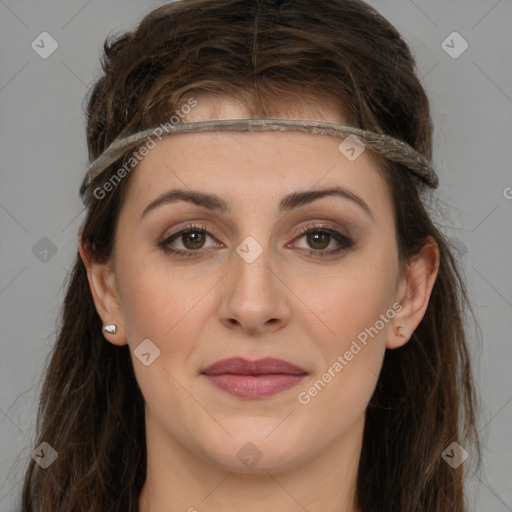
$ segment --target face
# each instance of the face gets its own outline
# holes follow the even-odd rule
[[[228,469],[243,471],[250,467],[248,460],[259,458],[257,469],[288,468],[309,462],[330,449],[342,451],[360,438],[366,409],[377,380],[386,347],[391,345],[405,287],[399,268],[391,192],[368,150],[352,161],[339,148],[341,138],[294,132],[218,132],[175,135],[162,139],[133,172],[118,223],[111,269],[111,295],[103,303],[106,323],[119,323],[123,331],[109,341],[129,344],[136,376],[146,403],[147,434],[167,448]],[[242,105],[233,100],[201,97],[187,121],[250,117]],[[314,111],[299,105],[292,118],[344,122],[317,105]],[[214,363],[233,358],[238,359],[212,369]]]

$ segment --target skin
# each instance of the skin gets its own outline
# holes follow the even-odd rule
[[[399,264],[391,194],[373,156],[366,150],[352,163],[337,149],[342,139],[295,132],[275,133],[218,132],[165,137],[133,171],[118,223],[113,258],[107,262],[97,262],[79,245],[97,310],[104,324],[118,324],[117,334],[104,334],[107,341],[116,345],[129,344],[138,383],[145,398],[148,463],[147,479],[140,500],[140,512],[199,511],[356,511],[353,502],[366,408],[374,389],[386,349],[395,349],[406,343],[424,315],[438,269],[438,248],[431,240],[403,272]],[[214,387],[200,371],[217,360],[233,356],[282,358],[303,368],[309,374],[297,386],[268,398],[253,400],[234,397]],[[217,195],[232,206],[229,212],[212,211],[181,200],[159,206],[140,219],[145,208],[158,196],[173,188],[190,189]],[[245,105],[231,98],[202,95],[187,121],[251,117]],[[339,186],[363,200],[372,213],[346,197],[324,197],[282,213],[278,202],[288,193]],[[326,100],[302,102],[274,116],[344,122]],[[359,334],[377,322],[395,303],[402,307],[352,359],[332,377],[332,365],[347,352]],[[179,258],[165,252],[157,243],[191,222],[209,232],[202,238],[177,237],[172,244],[178,251],[200,246],[199,256]],[[326,237],[317,242],[300,231],[312,226],[325,236],[324,225],[350,238],[354,245],[333,256],[319,258],[307,252],[327,252],[340,247],[337,239]],[[160,350],[160,355],[147,367],[132,352],[147,338]],[[250,235],[263,248],[259,257],[249,264],[235,250]],[[331,368],[331,379],[307,404],[299,403],[298,394],[307,390]],[[248,450],[262,455],[253,467],[246,466],[236,455],[246,443],[253,443]]]

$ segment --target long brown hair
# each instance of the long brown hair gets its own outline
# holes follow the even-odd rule
[[[87,136],[90,158],[96,158],[117,137],[156,125],[168,119],[186,97],[201,92],[235,95],[247,103],[255,115],[264,116],[276,107],[309,95],[331,98],[350,118],[354,126],[395,136],[430,158],[432,154],[432,130],[428,99],[418,79],[411,51],[392,25],[367,4],[359,0],[183,0],[162,6],[145,17],[136,30],[105,40],[102,75],[89,93],[87,108]],[[410,340],[402,348],[386,352],[383,367],[366,415],[362,453],[359,466],[355,505],[363,512],[465,512],[463,464],[454,470],[440,455],[455,440],[473,454],[480,455],[475,416],[475,396],[465,331],[467,300],[464,283],[448,241],[432,222],[420,197],[424,186],[397,164],[383,163],[383,170],[393,193],[399,253],[402,264],[410,260],[429,236],[439,244],[440,267],[426,314]],[[26,472],[22,498],[23,512],[91,512],[138,511],[138,500],[146,475],[144,402],[135,377],[128,346],[118,347],[105,341],[82,261],[78,252],[67,288],[57,340],[48,362],[38,410],[36,446],[45,440],[57,450],[58,458],[45,471],[31,460]],[[98,260],[108,260],[113,249],[117,219],[129,179],[128,175],[104,198],[98,201],[90,191],[106,182],[122,164],[118,162],[95,180],[86,193],[87,216],[80,230],[84,246]]]

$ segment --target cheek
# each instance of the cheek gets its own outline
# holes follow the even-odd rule
[[[123,287],[122,307],[128,332],[128,336],[134,340],[142,336],[147,337],[151,336],[162,341],[175,337],[174,333],[181,329],[181,324],[198,325],[190,320],[205,307],[207,300],[203,303],[202,299],[215,284],[211,274],[207,276],[187,276],[176,271],[172,272],[161,268],[148,266],[135,271],[129,279],[129,284]]]
[[[304,287],[300,293],[307,293],[308,302],[326,327],[322,335],[310,332],[310,336],[316,340],[317,349],[321,354],[321,362],[312,378],[300,388],[297,400],[313,417],[324,418],[321,413],[329,409],[333,425],[338,428],[355,420],[363,413],[374,390],[385,353],[388,329],[395,312],[393,308],[396,273],[396,260],[391,252],[383,251],[379,255],[376,251],[371,258],[361,258],[346,265],[344,271],[336,276],[317,281],[315,287]],[[320,419],[317,428],[323,428]]]
[[[381,319],[391,307],[386,293],[369,285],[373,282],[360,279],[356,282],[344,282],[344,288],[326,293],[332,300],[325,301],[322,317],[329,328],[334,334],[319,336],[316,340],[316,349],[321,356],[315,372],[297,391],[297,400],[299,409],[310,424],[310,434],[319,438],[333,440],[342,433],[347,432],[364,414],[375,388],[386,348],[388,324]]]
[[[122,290],[122,305],[136,378],[148,405],[156,415],[166,414],[171,400],[174,408],[187,406],[191,400],[190,395],[183,386],[190,379],[196,377],[197,369],[194,354],[198,349],[197,340],[201,340],[205,333],[205,324],[215,313],[215,307],[208,293],[218,281],[211,272],[193,276],[187,272],[172,270],[157,264],[152,265],[148,264],[124,268],[126,276],[130,276]],[[134,352],[142,341],[148,339],[154,343],[160,352],[158,357],[150,366],[145,366],[138,361]]]
[[[122,262],[119,268],[121,305],[127,331],[128,342],[132,353],[143,340],[149,339],[159,348],[161,356],[157,361],[156,367],[164,367],[181,380],[197,374],[197,360],[193,357],[198,348],[198,344],[208,333],[206,324],[214,319],[217,309],[215,300],[224,282],[221,278],[225,271],[221,269],[216,272],[208,266],[170,264],[165,257],[154,253],[150,255],[136,254]],[[140,366],[138,362],[134,359],[134,366]],[[163,390],[170,384],[164,382]],[[163,375],[164,381],[170,378]],[[145,376],[140,382],[142,387]]]
[[[322,355],[323,367],[318,368],[320,374],[330,371],[325,377],[331,387],[346,386],[357,394],[368,395],[379,373],[385,349],[389,324],[394,312],[388,290],[383,282],[376,284],[373,279],[362,279],[340,282],[338,288],[327,290],[317,298],[323,302],[319,304],[321,313],[319,316],[330,331],[328,335],[317,336],[317,349]]]
[[[375,250],[370,257],[363,253],[347,258],[340,270],[320,279],[296,279],[294,283],[294,292],[305,301],[311,310],[315,312],[324,325],[324,331],[330,334],[325,346],[330,352],[342,350],[345,344],[375,324],[391,307],[394,301],[397,278],[397,266],[396,259],[392,253],[384,250],[379,252]],[[379,321],[378,328],[384,335],[386,330]],[[385,322],[385,328],[389,322]]]

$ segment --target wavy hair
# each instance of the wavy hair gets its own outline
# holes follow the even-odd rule
[[[432,158],[432,128],[428,99],[416,73],[414,58],[396,29],[368,4],[357,0],[183,0],[163,5],[146,16],[135,30],[105,39],[102,72],[87,96],[87,139],[90,159],[96,158],[117,137],[155,126],[168,118],[188,96],[202,92],[235,96],[245,102],[252,114],[261,116],[306,97],[330,98],[351,119],[353,126],[392,135]],[[428,214],[421,196],[425,186],[398,165],[383,161],[383,170],[393,195],[399,256],[404,265],[419,251],[428,237],[433,237],[440,249],[440,267],[425,316],[411,338],[402,348],[387,351],[377,385],[366,412],[362,452],[359,464],[355,507],[362,512],[466,512],[464,486],[464,464],[453,470],[441,457],[442,451],[454,441],[480,455],[476,423],[476,400],[466,332],[468,304],[464,281],[449,243]],[[59,452],[56,461],[44,471],[31,459],[26,471],[22,494],[22,512],[136,512],[146,473],[144,402],[134,374],[128,346],[117,347],[105,341],[90,290],[84,265],[78,253],[68,280],[57,338],[46,365],[37,418],[37,444],[46,440]],[[105,183],[122,164],[118,162],[94,180],[86,195],[86,217],[80,229],[82,243],[96,260],[108,260],[113,249],[117,219],[130,177],[126,177],[101,201],[89,191]]]

